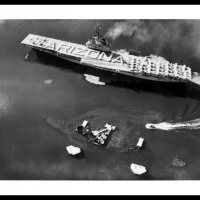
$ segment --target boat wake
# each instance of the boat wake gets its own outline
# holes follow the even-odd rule
[[[156,124],[146,124],[146,128],[149,129],[154,129],[171,130],[175,130],[179,129],[183,130],[196,129],[200,129],[200,119],[194,119],[196,120],[186,121],[187,122],[172,123],[164,122]]]

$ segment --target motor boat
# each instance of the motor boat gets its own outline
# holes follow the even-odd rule
[[[146,128],[149,129],[156,129],[156,126],[153,124],[146,124]]]

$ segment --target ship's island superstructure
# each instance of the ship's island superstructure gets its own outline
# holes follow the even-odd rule
[[[180,65],[176,63],[171,63],[163,58],[154,55],[146,56],[142,56],[130,55],[129,52],[124,50],[116,51],[111,50],[111,45],[108,44],[106,40],[99,35],[99,25],[97,25],[96,30],[97,36],[95,36],[84,45],[59,40],[30,34],[20,43],[23,45],[46,52],[66,60],[99,69],[104,70],[135,77],[157,81],[170,82],[195,82],[195,80],[198,85],[198,79],[193,79],[197,77],[192,77],[191,68],[185,65]]]
[[[87,47],[91,49],[102,51],[106,52],[110,52],[111,50],[111,45],[107,42],[105,38],[101,37],[100,33],[100,29],[101,27],[98,23],[96,27],[95,26],[97,35],[94,35],[86,44]]]

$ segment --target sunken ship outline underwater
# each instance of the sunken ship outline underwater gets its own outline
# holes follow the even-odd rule
[[[91,67],[98,69],[104,70],[126,75],[155,81],[168,82],[181,82],[194,83],[200,85],[200,77],[196,71],[192,75],[191,68],[185,65],[180,65],[176,63],[171,63],[162,57],[154,55],[147,56],[133,55],[132,53],[125,50],[121,50],[115,51],[111,49],[111,45],[99,34],[100,28],[101,26],[97,23],[96,30],[97,35],[94,35],[85,45],[44,37],[46,36],[41,36],[30,34],[21,42],[21,44],[32,48],[38,50],[48,53],[63,59],[83,65]]]

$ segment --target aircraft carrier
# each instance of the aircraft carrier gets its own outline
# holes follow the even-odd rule
[[[156,81],[167,82],[183,82],[194,83],[200,85],[200,76],[195,71],[192,75],[191,68],[185,65],[180,65],[176,63],[171,63],[164,58],[153,55],[147,56],[143,56],[133,55],[129,52],[124,50],[118,51],[114,51],[104,38],[100,36],[99,31],[100,25],[97,24],[96,29],[96,34],[84,45],[79,44],[55,39],[37,35],[29,34],[21,43],[21,44],[29,47],[35,49],[48,53],[66,60],[77,63],[81,65],[85,65],[91,67],[112,72],[140,78],[145,79]]]

